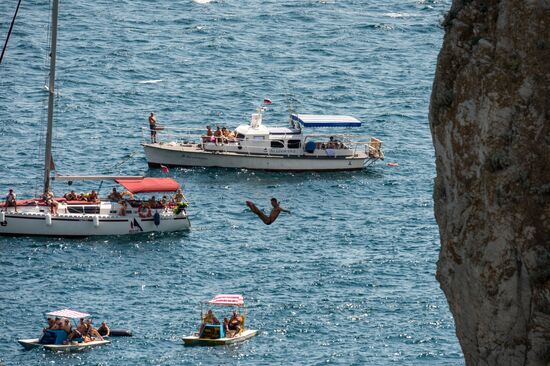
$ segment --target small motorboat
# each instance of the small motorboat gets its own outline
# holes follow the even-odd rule
[[[75,338],[69,342],[65,342],[69,335],[65,330],[59,329],[45,329],[41,337],[40,338],[26,339],[21,339],[17,342],[27,349],[30,349],[38,347],[54,351],[80,351],[89,348],[109,344],[110,340],[93,340],[85,342],[83,338]],[[49,317],[56,317],[62,319],[70,319],[76,327],[76,324],[77,319],[86,318],[90,317],[90,314],[67,309],[53,312],[45,314]]]
[[[217,295],[211,300],[206,302],[209,309],[205,315],[201,305],[201,325],[198,333],[194,335],[182,337],[185,346],[210,346],[234,344],[242,342],[257,335],[258,330],[245,329],[246,311],[244,304],[244,299],[242,295]],[[218,321],[212,311],[212,307],[234,307],[233,315],[229,321],[226,317],[222,322]]]

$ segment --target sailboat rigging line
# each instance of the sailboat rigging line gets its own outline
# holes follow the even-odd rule
[[[127,159],[126,159],[121,162],[114,165],[112,169],[114,170],[118,168],[133,158],[135,154],[139,152],[141,150],[137,150],[135,151],[129,155],[128,155]]]
[[[2,53],[0,55],[0,64],[1,64],[6,50],[13,28],[18,12],[20,5],[22,0],[19,0],[11,23],[8,32],[2,51]]]

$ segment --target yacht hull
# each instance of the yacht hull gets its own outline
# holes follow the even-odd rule
[[[116,217],[105,215],[78,215],[64,214],[53,216],[42,213],[30,213],[26,212],[16,213],[4,213],[4,219],[0,224],[0,235],[46,236],[77,237],[111,235],[123,235],[156,232],[168,232],[186,230],[190,228],[190,222],[187,216],[179,216],[161,217],[160,222],[157,226],[152,217],[144,218],[132,216],[126,217],[120,216]]]
[[[370,163],[370,158],[363,153],[355,154],[354,156],[338,157],[271,155],[205,151],[195,146],[167,145],[156,144],[144,144],[145,154],[150,167],[159,167],[160,165],[190,167],[215,167],[275,171],[337,171],[360,170]]]

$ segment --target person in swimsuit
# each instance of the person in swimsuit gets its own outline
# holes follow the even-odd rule
[[[110,328],[107,326],[105,321],[103,321],[100,326],[97,330],[100,335],[104,337],[110,335]]]
[[[49,191],[48,193],[44,195],[44,200],[46,204],[50,207],[50,211],[52,215],[58,215],[58,209],[59,203],[54,199],[54,195],[53,192]]]
[[[271,199],[272,210],[269,216],[265,215],[265,213],[256,207],[254,203],[250,201],[246,201],[246,205],[267,225],[271,225],[278,217],[281,212],[286,212],[290,214],[291,212],[288,210],[281,208],[276,198]]]
[[[7,212],[8,207],[14,207],[15,212],[17,212],[17,204],[16,195],[13,189],[9,189],[9,192],[7,196],[6,195],[5,206],[5,211]]]
[[[112,201],[118,201],[122,199],[122,195],[115,189],[117,188],[113,188],[111,193],[108,195],[108,199]]]
[[[154,112],[151,112],[148,120],[149,120],[150,131],[151,135],[151,141],[152,143],[156,143],[157,142],[156,137],[157,134],[156,129],[156,118]]]

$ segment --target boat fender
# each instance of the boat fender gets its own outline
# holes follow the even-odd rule
[[[99,227],[99,216],[94,216],[93,219],[93,223],[94,227],[97,227],[95,228]]]
[[[154,212],[156,213],[153,216],[153,220],[155,225],[158,226],[159,226],[161,219],[160,214],[158,212]]]
[[[3,212],[0,212],[0,222],[4,222],[5,220],[5,212],[1,211]]]
[[[138,207],[138,214],[140,217],[141,218],[150,217],[151,215],[151,208],[145,205],[142,205]]]
[[[47,226],[51,226],[52,224],[52,217],[50,213],[46,213],[45,217],[45,221]]]
[[[109,336],[112,337],[121,337],[128,336],[128,337],[132,336],[132,332],[130,330],[122,329],[111,329],[110,332]]]
[[[305,151],[308,153],[312,153],[314,152],[316,147],[316,143],[313,141],[308,141],[305,146]]]

